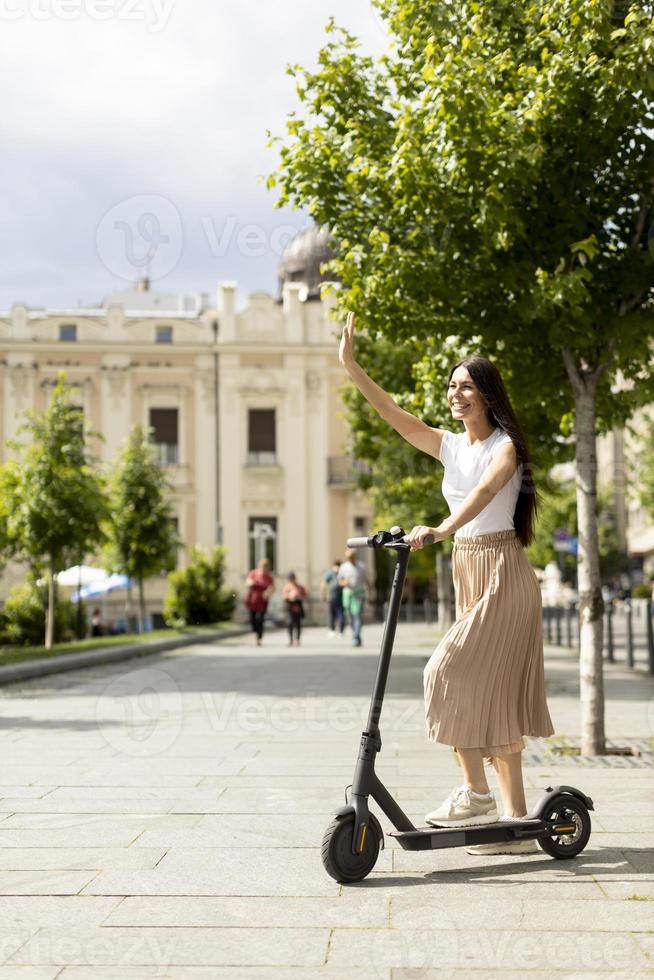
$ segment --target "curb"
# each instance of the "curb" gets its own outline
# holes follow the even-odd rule
[[[18,681],[81,668],[105,664],[168,651],[182,647],[202,643],[209,643],[218,640],[246,634],[250,630],[243,628],[235,628],[227,630],[216,630],[204,633],[180,636],[168,640],[162,639],[140,644],[127,644],[105,647],[95,650],[36,659],[11,665],[0,666],[0,686]]]

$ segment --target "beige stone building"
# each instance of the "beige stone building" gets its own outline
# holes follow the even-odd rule
[[[43,410],[61,370],[84,412],[87,427],[104,435],[95,447],[103,465],[108,466],[134,423],[152,427],[160,458],[173,483],[179,533],[186,546],[179,560],[184,563],[193,544],[208,548],[220,540],[229,550],[229,582],[241,590],[245,574],[260,555],[268,554],[279,577],[293,569],[315,597],[324,570],[341,554],[347,536],[369,531],[371,518],[368,500],[354,489],[346,449],[346,428],[339,388],[346,377],[336,358],[338,325],[330,316],[334,297],[321,292],[318,269],[325,256],[325,242],[313,229],[298,236],[288,248],[280,268],[280,295],[250,294],[244,309],[236,311],[236,283],[220,282],[214,304],[208,296],[182,297],[155,292],[144,279],[133,289],[111,295],[96,307],[64,310],[30,308],[21,302],[0,317],[0,442],[5,459],[25,409]],[[146,585],[151,610],[160,608],[165,586],[164,579]],[[14,567],[2,579],[0,598],[19,573]]]

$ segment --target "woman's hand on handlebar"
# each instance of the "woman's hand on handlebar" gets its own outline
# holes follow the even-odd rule
[[[341,365],[347,369],[354,361],[354,354],[353,350],[354,338],[354,324],[355,314],[350,311],[347,316],[346,323],[343,329],[339,349],[339,361]]]
[[[443,540],[447,535],[442,529],[421,525],[413,527],[405,539],[410,546],[412,551],[422,548],[425,544],[425,538],[431,536],[430,544]]]

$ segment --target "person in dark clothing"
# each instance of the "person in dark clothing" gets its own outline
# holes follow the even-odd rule
[[[338,577],[338,573],[341,563],[337,558],[331,567],[324,575],[321,584],[321,599],[328,602],[329,626],[329,636],[333,637],[337,634],[342,638],[344,634],[345,624],[345,616],[343,606],[343,590]]]
[[[300,646],[301,622],[304,617],[304,612],[303,599],[305,599],[307,594],[305,588],[297,582],[295,573],[290,572],[288,576],[282,592],[282,598],[286,604],[288,619],[289,640],[288,645],[293,645]],[[294,641],[294,631],[297,637]]]

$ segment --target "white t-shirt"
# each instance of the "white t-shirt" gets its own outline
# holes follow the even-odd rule
[[[503,428],[495,428],[489,437],[470,446],[466,430],[461,433],[444,432],[439,457],[444,466],[442,492],[453,515],[467,496],[478,484],[500,446],[512,441]],[[514,475],[478,515],[455,531],[455,538],[476,536],[514,528],[514,513],[522,481],[523,464],[519,463]]]
[[[338,575],[338,580],[346,580],[349,588],[353,590],[364,589],[367,581],[367,571],[365,565],[357,560],[356,564],[350,561],[346,561],[339,566]]]

